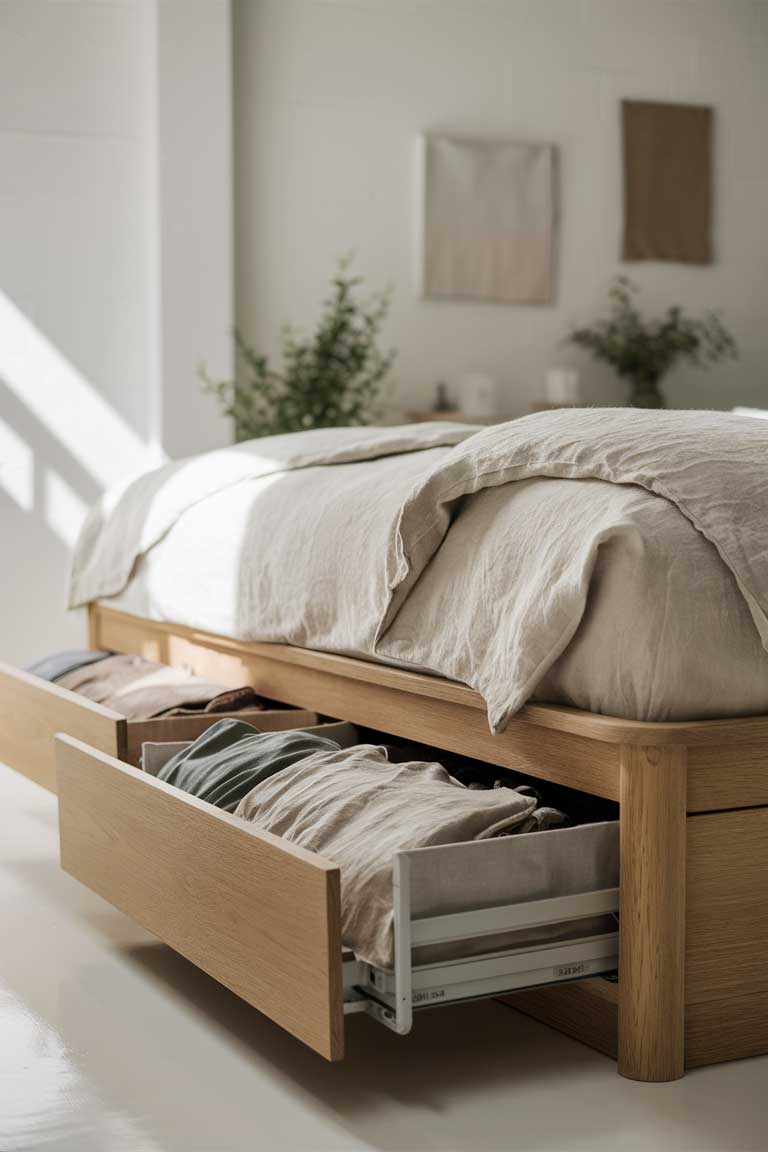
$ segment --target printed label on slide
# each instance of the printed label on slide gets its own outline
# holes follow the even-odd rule
[[[553,967],[553,973],[556,979],[567,979],[586,974],[589,970],[589,966],[587,962],[580,962]]]
[[[412,1001],[414,1004],[434,1001],[439,1000],[445,997],[445,988],[441,988],[422,992],[416,992],[413,994]]]

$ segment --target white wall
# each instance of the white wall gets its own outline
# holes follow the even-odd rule
[[[503,411],[518,415],[540,394],[546,369],[559,361],[582,364],[590,401],[618,401],[623,392],[606,371],[558,343],[570,327],[596,316],[611,276],[625,270],[641,283],[648,304],[722,308],[742,348],[740,363],[704,373],[681,371],[668,383],[669,401],[676,405],[730,407],[732,403],[768,404],[768,130],[768,3],[751,0],[235,0],[237,311],[238,325],[265,350],[274,350],[281,322],[312,323],[337,255],[353,248],[372,287],[393,281],[396,293],[387,335],[401,352],[395,369],[401,396],[407,404],[432,399],[434,383],[475,369],[492,373],[503,387]],[[422,300],[414,293],[411,274],[413,217],[412,160],[414,136],[430,129],[503,138],[554,141],[560,148],[562,225],[556,305],[534,309]],[[716,110],[716,265],[710,268],[620,263],[621,199],[619,103],[623,96],[712,103]]]
[[[158,0],[158,103],[157,108],[160,250],[160,323],[163,445],[169,456],[178,457],[229,443],[233,439],[230,424],[219,416],[215,400],[199,387],[198,370],[203,363],[213,378],[227,378],[232,372],[232,331],[234,315],[232,148],[232,80],[230,0]]]
[[[231,320],[229,0],[0,0],[0,649],[0,659],[23,663],[57,648],[83,642],[83,616],[65,613],[66,585],[72,545],[85,510],[109,483],[160,458],[163,449],[177,455],[222,442],[228,432],[209,399],[201,401],[194,368],[204,358],[218,371],[228,371]],[[195,87],[177,64],[185,43],[207,43],[207,68],[197,52]],[[178,10],[194,15],[193,35],[178,41]],[[186,141],[196,124],[200,153],[193,154]],[[185,99],[175,100],[178,82]]]

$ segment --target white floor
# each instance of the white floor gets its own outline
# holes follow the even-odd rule
[[[348,1021],[348,1060],[329,1066],[58,869],[55,798],[0,765],[0,1152],[246,1152],[381,1150],[465,1152],[492,1150],[681,1150],[762,1150],[768,1147],[768,1058],[696,1071],[674,1085],[647,1086],[621,1080],[609,1060],[497,1004],[482,1004],[419,1014],[413,1035],[400,1039],[359,1016]]]

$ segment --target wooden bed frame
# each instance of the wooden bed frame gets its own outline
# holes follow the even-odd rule
[[[511,1004],[614,1056],[624,1077],[660,1082],[681,1077],[684,1068],[768,1052],[768,717],[670,723],[631,722],[552,705],[528,704],[498,737],[490,734],[481,696],[463,685],[360,660],[275,644],[245,643],[178,626],[142,620],[96,604],[89,608],[90,646],[140,655],[191,669],[227,685],[251,683],[258,692],[284,702],[575,788],[621,804],[620,981],[590,980],[510,996]]]

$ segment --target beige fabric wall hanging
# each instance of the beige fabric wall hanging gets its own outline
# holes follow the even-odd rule
[[[548,303],[552,300],[555,148],[549,144],[503,143],[434,136],[423,139],[423,253],[422,288],[425,296],[469,299],[524,304]]]
[[[652,260],[702,264],[712,263],[712,135],[713,111],[711,107],[650,102],[624,101],[622,107],[624,167],[624,226],[623,259],[628,260]]]

